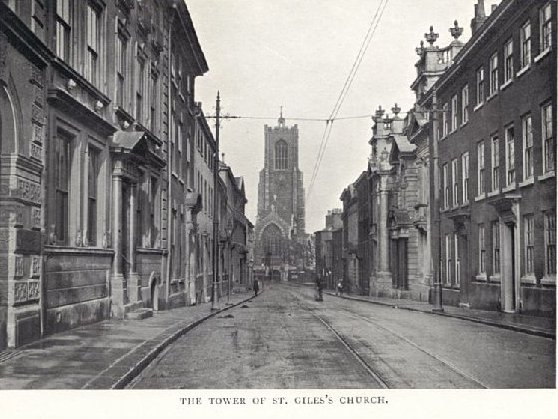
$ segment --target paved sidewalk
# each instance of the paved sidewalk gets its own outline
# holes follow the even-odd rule
[[[212,311],[210,303],[157,312],[152,317],[142,320],[108,320],[55,334],[20,348],[0,352],[0,389],[100,389],[123,388],[166,347],[189,330],[210,317],[228,315],[222,311],[251,300],[253,295],[250,291],[231,295],[229,306],[225,295],[220,301],[220,311]]]
[[[444,312],[432,312],[432,305],[428,303],[405,299],[395,299],[365,296],[344,293],[342,297],[337,297],[387,306],[395,308],[428,313],[461,319],[480,323],[539,336],[555,339],[556,335],[556,318],[552,317],[542,317],[511,313],[506,313],[495,311],[486,311],[450,306],[444,306]],[[325,294],[335,296],[335,292],[328,290],[324,290]],[[312,286],[315,284],[305,283],[306,286]]]

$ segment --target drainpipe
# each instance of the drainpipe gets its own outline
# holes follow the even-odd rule
[[[168,303],[170,294],[170,284],[171,262],[172,258],[170,244],[171,244],[172,226],[172,203],[171,199],[172,177],[172,167],[173,159],[171,143],[171,123],[172,101],[173,99],[171,95],[172,91],[171,57],[172,51],[172,28],[175,18],[175,14],[169,23],[168,34],[168,44],[169,58],[167,62],[168,86],[167,130],[167,183],[167,254],[166,277],[166,303]],[[173,4],[172,9],[177,14],[176,4]]]

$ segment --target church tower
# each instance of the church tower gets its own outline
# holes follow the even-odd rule
[[[285,273],[286,267],[298,265],[297,244],[303,243],[305,239],[305,216],[303,178],[302,172],[298,168],[298,126],[286,127],[282,111],[276,127],[264,126],[265,142],[264,167],[260,172],[258,191],[258,212],[255,230],[256,237],[255,264],[259,267],[264,266],[274,271]]]

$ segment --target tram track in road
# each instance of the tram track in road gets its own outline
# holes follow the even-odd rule
[[[462,379],[469,386],[486,389],[490,387],[463,371],[449,361],[439,356],[387,326],[366,316],[354,312],[348,309],[341,307],[335,307],[336,312],[340,312],[344,315],[355,320],[362,321],[368,323],[392,336],[398,341],[410,346],[415,350],[425,355],[446,370]],[[383,374],[375,369],[371,362],[367,361],[367,356],[361,353],[357,347],[351,343],[351,339],[343,335],[342,332],[334,327],[330,321],[315,312],[316,309],[305,305],[303,300],[305,296],[289,291],[296,299],[301,308],[307,310],[325,326],[343,345],[357,360],[374,380],[377,383],[384,389],[395,388],[400,387],[392,384],[390,377],[384,377]]]
[[[478,386],[484,389],[488,389],[489,387],[480,381],[474,378],[457,367],[450,362],[440,357],[404,336],[396,332],[390,328],[380,324],[379,323],[359,314],[354,313],[346,309],[340,309],[350,316],[354,317],[373,325],[387,332],[401,340],[440,363],[446,368],[457,374],[465,379],[474,383]]]
[[[301,301],[299,296],[290,291],[288,292],[294,296],[300,309],[308,312],[325,326],[336,338],[366,371],[369,376],[374,380],[377,385],[384,389],[388,389],[390,388],[387,382],[378,374],[374,370],[359,353],[332,325],[331,323],[321,316],[315,313],[314,310],[304,305]]]

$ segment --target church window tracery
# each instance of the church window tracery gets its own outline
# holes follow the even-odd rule
[[[288,167],[288,147],[287,143],[283,140],[279,140],[275,146],[275,166],[276,170],[286,170]]]

